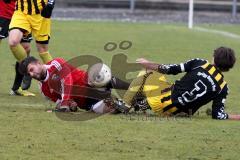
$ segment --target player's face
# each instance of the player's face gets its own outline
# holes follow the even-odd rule
[[[28,74],[33,78],[37,80],[44,80],[46,75],[45,76],[45,71],[43,65],[38,62],[36,63],[30,63],[28,66]]]

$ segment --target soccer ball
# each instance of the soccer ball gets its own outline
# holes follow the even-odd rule
[[[90,67],[90,69],[88,71],[88,84],[93,87],[100,87],[98,88],[106,86],[111,80],[112,77],[111,70],[108,66],[102,63],[97,63]]]

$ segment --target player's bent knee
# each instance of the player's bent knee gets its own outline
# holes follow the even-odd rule
[[[14,38],[10,38],[9,36],[9,40],[8,43],[9,41],[9,46],[12,47],[13,47],[17,46],[20,42],[20,40]]]
[[[20,43],[23,36],[23,33],[18,29],[14,29],[10,31],[9,34],[9,40],[8,40],[10,47],[14,47],[18,45]]]

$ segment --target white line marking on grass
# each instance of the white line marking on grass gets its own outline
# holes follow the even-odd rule
[[[55,18],[51,18],[55,20],[66,21],[70,21],[74,20],[75,21],[92,22],[130,22],[134,23],[137,21],[129,19],[128,18],[119,20],[104,19],[98,18],[100,19],[89,19],[79,18],[63,17],[65,18],[61,17],[53,17]],[[225,37],[236,39],[240,39],[240,35],[234,33],[218,30],[210,29],[199,27],[195,27],[192,29],[204,32],[213,33],[221,35]],[[145,22],[143,21],[139,22],[136,23],[150,23],[147,21]],[[163,24],[165,23],[159,22],[154,22],[157,24]]]
[[[223,36],[236,39],[240,39],[240,35],[234,33],[218,30],[208,29],[200,27],[194,27],[195,30],[201,31],[205,32],[218,34]]]

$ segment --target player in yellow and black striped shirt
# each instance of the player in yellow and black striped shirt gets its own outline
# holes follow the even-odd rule
[[[234,52],[232,49],[225,47],[220,47],[215,50],[213,56],[213,62],[211,63],[205,60],[196,58],[180,64],[174,64],[170,65],[158,64],[149,61],[145,59],[138,59],[137,62],[143,65],[146,69],[150,69],[149,73],[145,77],[141,76],[134,80],[131,84],[128,91],[125,94],[123,99],[127,105],[116,102],[116,108],[120,108],[121,111],[127,112],[130,109],[127,107],[132,106],[140,108],[143,106],[144,110],[148,107],[156,113],[161,114],[174,115],[183,112],[190,115],[195,113],[200,107],[212,101],[212,119],[235,119],[240,120],[240,115],[234,115],[225,113],[224,109],[225,107],[225,103],[228,93],[228,88],[222,73],[228,71],[234,66],[236,60]],[[183,72],[187,73],[179,80],[175,81],[175,84],[171,84],[167,83],[162,74],[170,74],[175,75]],[[141,94],[137,93],[141,90]],[[158,74],[154,71],[160,72]]]
[[[25,51],[21,45],[20,46],[20,41],[23,36],[32,33],[32,34],[36,41],[37,51],[38,49],[39,54],[45,64],[46,63],[53,59],[52,58],[48,50],[48,45],[50,37],[50,27],[51,23],[50,19],[52,12],[55,3],[54,0],[17,0],[16,3],[16,9],[13,15],[10,25],[9,30],[10,30],[9,35],[9,42],[10,48],[12,52],[16,59],[20,62],[27,57],[27,55]]]
[[[46,5],[47,1],[45,0],[16,0],[16,10],[19,10],[26,14],[30,15],[35,14],[40,14],[42,10]]]

